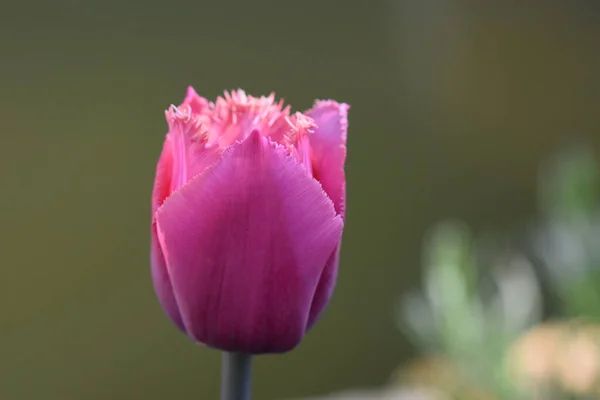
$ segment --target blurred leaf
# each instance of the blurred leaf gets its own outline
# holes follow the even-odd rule
[[[593,319],[595,321],[600,321],[600,268],[596,267],[590,270],[582,277],[566,285],[563,291],[562,300],[564,304],[564,309],[567,315],[574,317],[585,317]]]
[[[439,350],[439,344],[440,340],[431,305],[427,301],[420,292],[412,291],[406,295],[400,304],[397,322],[400,328],[407,333],[412,341],[428,351],[433,350]]]
[[[428,273],[433,274],[437,273],[455,276],[465,286],[463,290],[467,297],[473,296],[477,290],[477,271],[474,265],[471,248],[472,236],[467,226],[458,221],[446,221],[434,227],[426,243],[425,253],[427,269]],[[433,280],[443,280],[443,277],[434,278]]]
[[[600,205],[599,201],[600,187],[600,173],[599,166],[591,147],[581,144],[552,159],[542,170],[540,181],[540,201],[545,217],[534,237],[534,247],[548,273],[552,283],[562,303],[563,310],[568,316],[600,319]]]
[[[563,218],[570,219],[585,216],[597,209],[600,192],[600,175],[598,163],[592,150],[587,146],[579,145],[560,155],[541,171],[540,184],[540,203],[545,214],[553,218]]]
[[[484,269],[476,260],[472,235],[464,225],[458,222],[444,222],[433,228],[425,247],[425,275],[422,294],[414,293],[404,297],[402,312],[405,327],[415,343],[422,346],[426,343],[425,351],[435,349],[463,374],[465,382],[474,382],[493,391],[502,399],[521,399],[508,378],[504,363],[507,347],[520,334],[538,321],[541,315],[541,297],[536,277],[527,259],[511,254],[493,268]],[[479,281],[479,271],[485,272],[482,278],[489,278],[493,283],[493,292],[483,294]]]

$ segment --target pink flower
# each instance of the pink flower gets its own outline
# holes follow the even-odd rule
[[[157,295],[164,310],[179,328],[196,341],[221,350],[254,353],[284,352],[296,347],[328,303],[335,284],[344,219],[346,138],[348,105],[329,100],[316,102],[313,108],[305,113],[291,114],[289,106],[284,108],[283,102],[275,103],[274,96],[256,98],[239,91],[228,93],[213,103],[201,97],[190,87],[183,103],[179,107],[171,106],[166,112],[169,129],[158,164],[152,198],[152,275]]]

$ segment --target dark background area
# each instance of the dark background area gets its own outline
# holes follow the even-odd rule
[[[296,110],[308,109],[315,98],[331,98],[351,104],[347,167],[348,211],[338,288],[328,311],[298,349],[286,355],[260,357],[256,362],[254,386],[256,399],[281,399],[385,382],[394,368],[412,353],[409,344],[394,325],[393,314],[399,295],[418,280],[423,236],[432,224],[447,217],[462,218],[477,230],[511,228],[536,212],[536,177],[540,162],[577,138],[600,146],[600,8],[592,1],[522,3],[425,0],[351,2],[310,0],[290,2],[260,0],[249,2],[56,0],[5,3],[0,10],[0,228],[3,271],[0,278],[0,399],[217,399],[220,369],[218,353],[193,344],[167,321],[154,296],[149,274],[150,196],[155,167],[167,127],[163,112],[171,103],[180,104],[189,84],[208,99],[238,87],[258,96],[274,91]]]

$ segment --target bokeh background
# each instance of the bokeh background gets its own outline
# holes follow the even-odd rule
[[[476,231],[508,229],[535,214],[539,163],[574,141],[584,140],[597,150],[600,142],[600,7],[596,1],[492,2],[426,0],[318,1],[173,1],[57,0],[8,2],[0,9],[0,183],[0,238],[2,258],[0,281],[0,399],[217,399],[220,373],[219,353],[195,345],[177,331],[163,314],[153,293],[149,274],[150,196],[155,166],[167,128],[163,110],[182,101],[188,84],[208,99],[239,87],[256,96],[274,91],[297,110],[309,109],[314,98],[331,98],[351,104],[348,163],[348,212],[338,287],[329,309],[297,350],[288,354],[257,358],[254,379],[255,398],[268,400],[306,396],[358,386],[377,386],[386,382],[396,366],[415,352],[392,318],[400,295],[419,280],[424,234],[441,218],[461,218]]]

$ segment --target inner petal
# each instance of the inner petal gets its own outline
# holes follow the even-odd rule
[[[229,93],[225,92],[224,97],[219,97],[212,107],[212,115],[210,119],[210,127],[208,134],[207,142],[223,148],[229,147],[237,141],[242,141],[247,138],[250,133],[256,130],[262,135],[283,146],[300,162],[306,167],[307,171],[311,173],[309,134],[317,127],[312,119],[301,113],[290,114],[290,106],[283,106],[283,101],[275,102],[274,93],[268,96],[256,97],[250,96],[241,90]]]
[[[268,136],[270,131],[276,126],[282,123],[289,114],[289,107],[283,108],[283,102],[275,103],[274,94],[258,97],[249,96],[241,89],[230,93],[225,92],[223,97],[219,97],[212,108],[211,128],[208,141],[223,147],[227,147],[238,141],[244,140],[252,131],[257,130],[264,136]]]
[[[284,106],[283,99],[276,103],[274,93],[268,96],[252,97],[241,90],[226,92],[213,103],[197,95],[190,87],[184,101],[179,107],[172,106],[165,112],[169,126],[169,135],[173,156],[173,171],[170,192],[175,191],[217,160],[226,149],[239,141],[243,141],[254,131],[258,131],[261,135],[282,146],[299,162],[304,165],[307,172],[312,176],[311,158],[312,154],[309,135],[313,133],[316,127],[314,120],[302,113],[290,114],[290,106]]]
[[[207,145],[206,140],[205,127],[203,123],[203,119],[194,114],[191,105],[185,103],[178,107],[172,106],[166,111],[166,115],[169,126],[169,134],[167,139],[171,141],[171,145],[173,156],[173,166],[170,192],[177,190],[202,171],[216,161],[224,149],[214,146]]]

